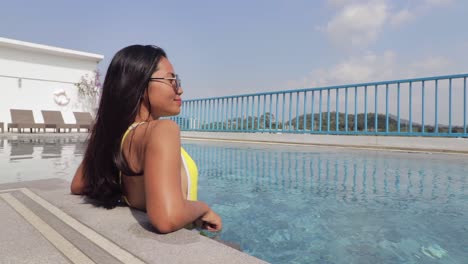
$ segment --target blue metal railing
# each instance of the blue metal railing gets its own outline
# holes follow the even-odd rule
[[[467,104],[466,81],[468,74],[453,75],[344,85],[237,95],[188,100],[183,102],[181,114],[173,118],[180,126],[182,130],[189,131],[250,132],[321,134],[380,135],[461,137],[467,137]]]

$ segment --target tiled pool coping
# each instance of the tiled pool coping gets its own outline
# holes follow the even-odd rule
[[[148,221],[145,213],[125,207],[120,207],[110,210],[95,207],[84,201],[80,196],[70,195],[69,190],[69,182],[58,179],[47,179],[27,182],[0,184],[0,217],[2,225],[0,232],[0,251],[3,261],[10,263],[152,263],[265,263],[265,262],[198,234],[197,232],[183,229],[170,234],[162,235],[155,233]]]

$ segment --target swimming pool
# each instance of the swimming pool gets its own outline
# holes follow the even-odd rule
[[[245,252],[273,263],[465,263],[468,259],[468,168],[466,156],[342,149],[338,148],[222,143],[203,141],[183,141],[184,146],[198,164],[200,174],[199,198],[206,201],[223,217],[224,225],[221,239],[239,243]],[[0,140],[0,168],[3,172],[0,183],[48,178],[59,178],[70,180],[83,155],[84,138],[62,137],[31,139]]]

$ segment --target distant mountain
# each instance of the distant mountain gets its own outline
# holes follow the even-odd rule
[[[202,129],[224,128],[230,130],[250,130],[275,129],[289,129],[289,122],[291,125],[291,129],[308,130],[312,130],[312,119],[313,121],[313,130],[320,130],[320,124],[322,131],[336,131],[337,120],[338,122],[338,131],[346,131],[345,113],[338,112],[338,120],[336,119],[336,112],[330,112],[330,124],[328,124],[328,112],[323,112],[321,118],[319,113],[314,114],[313,119],[311,113],[305,116],[305,122],[306,126],[304,129],[304,115],[291,119],[291,121],[287,120],[283,122],[275,120],[272,114],[266,113],[259,118],[255,116],[249,116],[245,118],[237,118],[228,120],[224,123],[220,122],[213,122],[209,124],[203,124]],[[356,127],[358,131],[366,131],[371,132],[375,131],[375,122],[376,118],[374,113],[367,113],[367,124],[365,123],[365,113],[360,113],[356,116],[353,114],[349,114],[347,119],[348,131],[354,131]],[[398,131],[398,120],[397,115],[389,114],[388,119],[388,132],[394,132]],[[382,132],[386,131],[386,114],[377,114],[377,131]],[[410,124],[409,120],[400,118],[400,132],[408,132]],[[412,122],[412,132],[422,132],[422,126],[420,123]],[[438,133],[448,133],[448,126],[445,125],[438,125]],[[432,133],[436,130],[433,125],[425,125],[424,132]],[[462,133],[464,128],[459,126],[454,126],[451,133]],[[296,129],[296,119],[298,127]]]
[[[410,123],[410,121],[409,120],[400,118],[400,124],[403,125],[409,125]],[[389,114],[389,119],[398,120],[398,116],[397,115]],[[421,124],[414,122],[413,121],[413,125],[420,125],[421,127]]]

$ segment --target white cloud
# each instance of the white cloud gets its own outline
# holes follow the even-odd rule
[[[418,0],[418,3],[414,7],[396,8],[394,2],[387,0],[328,0],[328,4],[333,8],[338,10],[337,14],[329,20],[325,26],[315,26],[315,29],[321,32],[325,32],[328,36],[331,42],[342,49],[347,50],[354,48],[365,48],[374,42],[383,31],[387,25],[400,26],[409,22],[437,7],[451,4],[453,0]]]
[[[390,24],[394,26],[398,26],[406,23],[413,19],[414,19],[415,15],[410,11],[407,9],[403,9],[390,16]]]
[[[288,88],[313,87],[318,87],[378,81],[385,81],[390,80],[442,75],[455,73],[456,69],[460,69],[459,65],[445,57],[439,56],[424,58],[411,62],[401,61],[395,52],[389,50],[381,54],[377,54],[369,52],[362,56],[353,56],[336,64],[329,67],[315,69],[309,75],[297,80],[287,82]]]
[[[371,1],[367,3],[354,4],[345,6],[338,15],[333,18],[324,29],[334,44],[342,47],[353,46],[366,46],[376,39],[382,28],[388,15],[387,10],[387,6],[384,1]]]
[[[354,56],[329,67],[316,69],[312,71],[309,75],[299,80],[288,82],[288,87],[315,87],[322,86],[346,84],[363,82],[367,82],[375,80],[384,80],[390,77],[395,68],[395,59],[396,55],[391,51],[386,51],[381,55],[377,55],[373,53],[369,52],[363,56],[358,57]]]
[[[425,58],[419,61],[414,62],[409,65],[407,71],[409,75],[417,76],[425,75],[423,76],[433,75],[454,74],[454,63],[447,58],[440,56],[437,57],[433,57]]]

